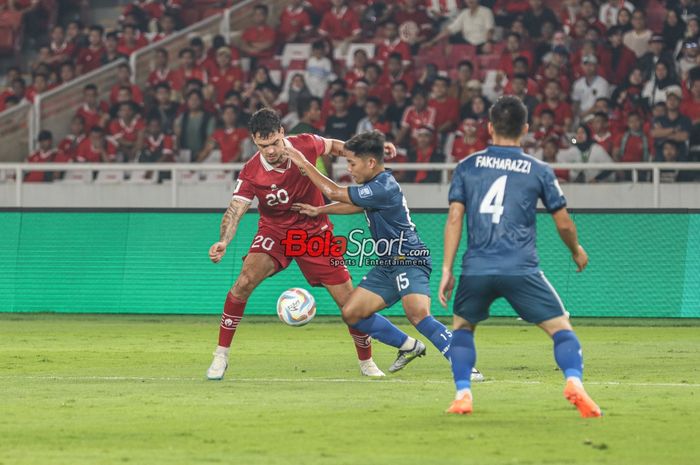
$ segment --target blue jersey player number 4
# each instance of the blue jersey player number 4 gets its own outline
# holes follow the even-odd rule
[[[450,350],[453,374],[457,393],[448,413],[472,414],[473,403],[469,373],[476,360],[474,333],[477,324],[488,318],[490,305],[498,298],[505,298],[524,320],[538,325],[553,339],[555,359],[566,379],[564,395],[579,411],[582,417],[601,416],[600,409],[587,394],[582,385],[583,362],[580,344],[572,328],[562,301],[540,268],[536,247],[536,209],[539,200],[552,215],[561,238],[570,250],[579,272],[587,266],[588,256],[578,241],[576,228],[566,209],[566,200],[551,167],[524,153],[520,147],[520,138],[528,132],[526,108],[517,97],[503,96],[490,108],[488,129],[494,144],[485,150],[471,155],[460,163],[455,171],[449,193],[450,207],[445,231],[443,268],[439,291],[440,302],[446,307],[455,285],[452,268],[461,237],[465,214],[468,233],[467,250],[463,256],[459,282],[453,303],[454,323],[453,338]]]

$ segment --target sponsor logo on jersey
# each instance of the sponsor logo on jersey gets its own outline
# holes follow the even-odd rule
[[[373,194],[372,190],[371,190],[370,186],[363,186],[358,189],[358,194],[360,198],[368,198],[372,196]]]

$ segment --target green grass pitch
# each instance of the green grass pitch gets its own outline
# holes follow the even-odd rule
[[[579,464],[696,465],[700,452],[698,409],[700,401],[699,326],[695,323],[660,324],[653,321],[629,321],[633,325],[579,322],[577,329],[585,351],[587,389],[603,408],[604,418],[583,420],[562,397],[562,375],[555,369],[550,342],[538,329],[507,318],[484,326],[477,331],[478,364],[488,380],[474,388],[475,412],[472,417],[453,417],[442,413],[454,395],[449,366],[434,349],[401,372],[380,381],[360,378],[350,337],[336,319],[321,318],[304,328],[290,328],[270,318],[245,318],[235,338],[229,370],[223,382],[208,382],[204,378],[216,340],[218,317],[187,317],[0,314],[0,465],[209,464],[273,465],[278,464],[442,464]],[[375,342],[375,359],[383,369],[393,362],[394,350]]]

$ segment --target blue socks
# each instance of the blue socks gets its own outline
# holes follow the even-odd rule
[[[564,374],[565,378],[573,377],[582,379],[583,365],[581,346],[577,337],[573,331],[569,330],[561,330],[552,335],[554,346],[554,356],[557,364]]]
[[[371,336],[382,343],[398,348],[407,340],[408,336],[394,325],[386,318],[379,314],[375,314],[356,323],[352,327]]]
[[[431,342],[440,352],[444,356],[450,361],[450,354],[449,352],[452,335],[443,324],[436,320],[433,316],[429,315],[418,323],[415,327],[421,334],[431,341]]]
[[[471,388],[471,373],[476,361],[476,353],[473,333],[465,329],[453,330],[450,350],[449,349],[453,375],[457,391]]]

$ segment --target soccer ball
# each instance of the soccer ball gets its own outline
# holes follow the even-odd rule
[[[291,288],[281,294],[277,302],[277,313],[281,321],[291,326],[302,326],[310,322],[314,317],[316,313],[316,306],[314,297],[309,292],[304,289],[298,288]]]

